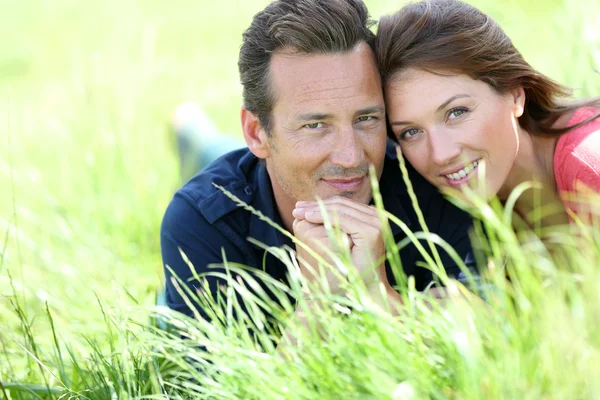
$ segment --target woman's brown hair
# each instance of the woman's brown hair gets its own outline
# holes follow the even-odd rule
[[[532,134],[547,135],[562,134],[591,121],[600,115],[596,115],[575,125],[563,128],[554,128],[553,124],[563,115],[582,106],[600,106],[600,98],[568,103],[564,101],[573,91],[538,72],[527,63],[508,37],[494,20],[474,7],[456,0],[427,0],[407,5],[391,16],[382,17],[379,23],[376,42],[376,53],[384,85],[398,73],[409,68],[416,68],[435,73],[448,73],[465,74],[473,79],[483,81],[500,94],[522,86],[526,96],[525,110],[519,121],[521,127]]]

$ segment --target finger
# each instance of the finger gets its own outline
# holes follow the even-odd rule
[[[310,222],[306,220],[301,220],[295,219],[292,225],[294,236],[299,237],[301,237],[306,236],[307,232],[313,229],[320,227],[322,227],[322,224],[317,224]]]
[[[368,213],[377,214],[377,211],[375,207],[352,200],[346,197],[340,196],[334,196],[321,201],[322,204],[326,206],[335,205],[341,205],[353,208]],[[315,201],[300,201],[296,203],[296,209],[302,209],[306,210],[312,208],[319,207],[319,202]]]
[[[296,250],[299,259],[316,265],[313,258],[314,255],[321,257],[325,260],[329,260],[332,254],[338,253],[344,249],[350,249],[352,242],[348,235],[344,234],[345,238],[340,242],[337,240],[332,241],[329,233],[322,224],[315,224],[305,221],[297,220],[294,224],[296,229],[295,234],[300,243],[296,243]],[[306,253],[310,248],[315,254]]]
[[[304,219],[305,214],[308,209],[306,208],[300,208],[296,207],[292,212],[293,217],[297,220],[301,220]]]
[[[379,248],[381,243],[383,243],[383,239],[381,224],[376,222],[371,224],[367,223],[362,219],[347,214],[340,218],[336,222],[336,226],[349,237],[350,241],[349,245],[351,248],[358,245],[358,248]],[[295,236],[306,244],[318,241],[330,243],[331,237],[325,225],[302,220],[298,222],[300,233]],[[334,216],[332,214],[328,219],[333,220]],[[316,213],[315,217],[320,217]],[[333,247],[339,247],[339,243],[338,245]]]
[[[352,208],[357,212],[361,212],[367,216],[371,216],[375,217],[378,216],[377,210],[374,208],[366,206],[359,207],[346,204],[339,204],[333,203],[325,204],[321,205],[315,202],[313,202],[304,207],[297,207],[291,212],[295,219],[302,220],[306,218],[306,214],[309,212],[320,209],[322,207],[334,209],[335,208],[343,209],[344,208]]]
[[[306,244],[320,242],[326,242],[330,244],[326,247],[331,247],[330,233],[326,227],[322,224],[316,224],[309,222],[305,220],[296,220],[293,224],[295,227],[294,235],[297,239]]]
[[[323,247],[331,249],[335,247],[330,239],[330,235],[324,225],[320,224],[314,224],[303,220],[299,220],[296,224],[296,230],[293,235],[301,242],[315,250]],[[348,245],[351,243],[350,238],[348,238]]]
[[[307,219],[312,222],[317,223],[324,223],[323,219],[314,219],[315,212],[319,215],[323,215],[323,210],[326,210],[328,216],[331,217],[332,213],[340,215],[350,215],[356,218],[362,219],[372,225],[381,225],[382,217],[385,221],[385,214],[381,215],[375,207],[369,206],[346,199],[342,198],[338,198],[321,204],[315,203],[306,203],[306,206],[302,208],[296,208],[293,213],[298,219]],[[330,219],[332,224],[337,225],[334,219]]]
[[[294,218],[298,220],[302,220],[306,219],[306,215],[314,212],[319,211],[323,208],[327,209],[332,212],[338,212],[339,214],[343,214],[348,213],[350,209],[354,210],[353,215],[357,215],[362,214],[365,218],[372,217],[378,217],[377,211],[374,209],[365,208],[363,209],[356,207],[350,207],[346,205],[328,204],[321,205],[314,203],[315,204],[306,208],[297,208],[292,211]]]
[[[373,213],[366,213],[362,210],[338,205],[331,206],[320,208],[307,209],[304,214],[304,220],[314,224],[325,224],[325,221],[334,226],[340,226],[341,222],[349,218],[356,220],[356,223],[369,225],[377,228],[381,227],[382,223],[378,215]]]
[[[339,229],[349,237],[351,241],[351,247],[367,249],[373,250],[382,246],[383,244],[383,238],[381,226],[376,224],[372,225],[364,222],[365,221],[348,216],[339,220]]]

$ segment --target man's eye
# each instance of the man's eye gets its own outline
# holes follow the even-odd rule
[[[398,136],[399,139],[402,140],[406,140],[410,139],[414,137],[420,133],[420,130],[419,130],[415,128],[410,128],[402,131]]]
[[[357,122],[363,122],[372,120],[376,117],[370,116],[361,116],[357,118]]]
[[[450,110],[448,114],[448,119],[450,120],[455,119],[467,113],[469,110],[463,107],[459,107],[461,108],[455,108]]]
[[[306,128],[311,129],[318,129],[323,127],[323,123],[321,122],[316,122],[314,123],[310,123],[305,125]]]

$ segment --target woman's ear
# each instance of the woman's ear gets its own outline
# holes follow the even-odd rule
[[[265,159],[270,156],[270,148],[267,134],[261,123],[256,115],[243,107],[241,110],[241,121],[244,138],[250,151],[258,158]]]
[[[513,113],[515,118],[519,118],[523,115],[526,97],[523,87],[519,87],[510,91],[511,93],[513,101]]]

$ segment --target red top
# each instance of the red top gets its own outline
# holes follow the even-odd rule
[[[577,209],[572,202],[567,201],[568,193],[577,192],[581,193],[592,189],[600,194],[600,116],[592,121],[560,136],[557,142],[554,155],[554,170],[557,188],[567,207]],[[599,113],[600,109],[589,107],[577,109],[568,124],[570,126],[580,122]]]

